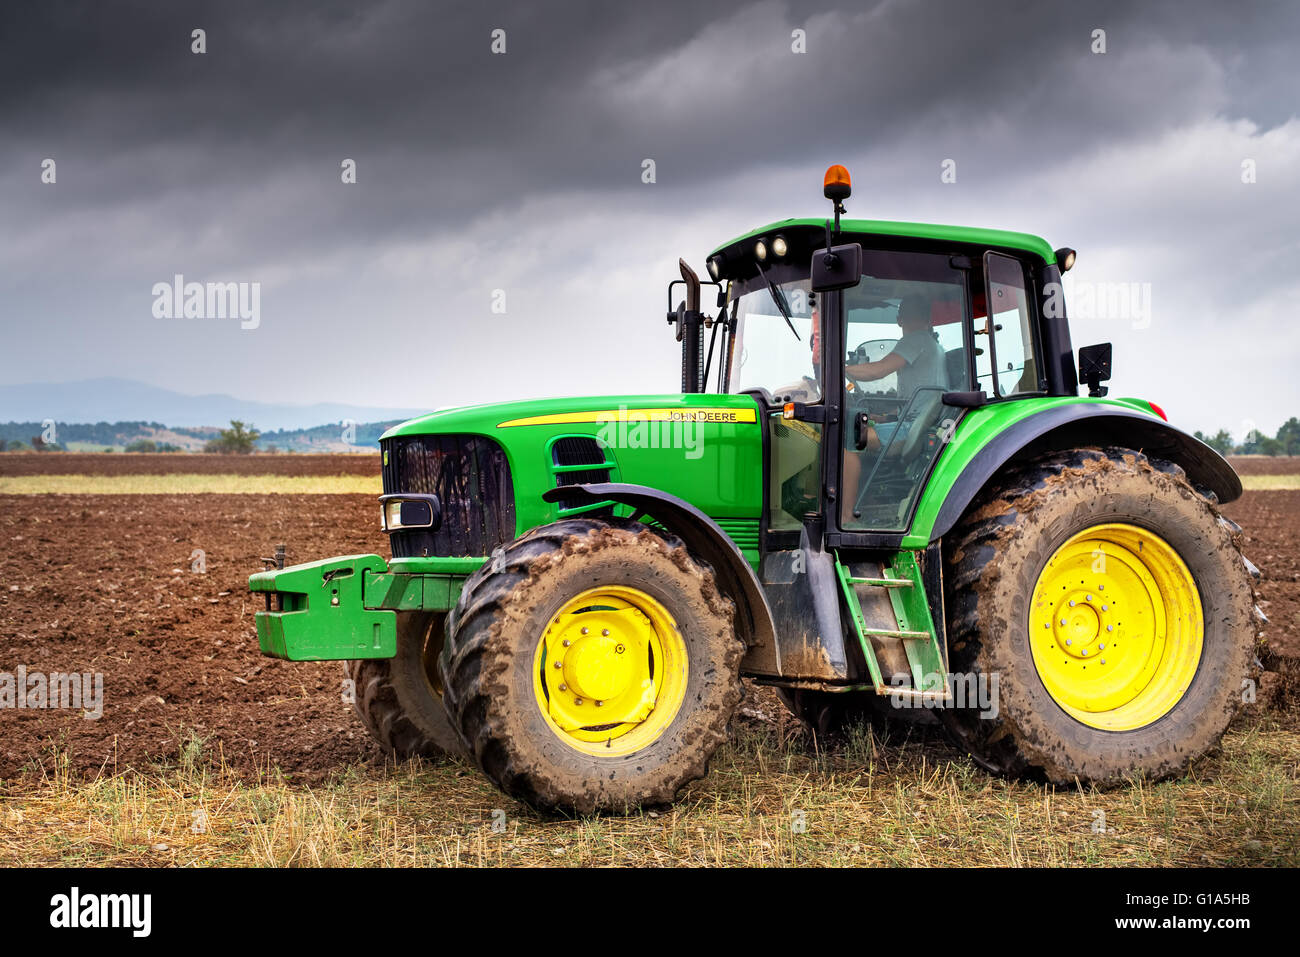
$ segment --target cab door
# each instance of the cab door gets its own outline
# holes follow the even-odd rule
[[[914,502],[961,410],[943,404],[944,394],[969,388],[968,269],[951,254],[878,249],[864,251],[862,281],[844,292],[843,341],[845,349],[843,390],[844,425],[840,450],[842,498],[838,526],[845,531],[901,532],[906,529]]]

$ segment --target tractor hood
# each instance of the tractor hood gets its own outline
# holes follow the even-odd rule
[[[480,434],[502,439],[500,430],[537,426],[618,424],[622,421],[650,420],[723,424],[757,423],[757,405],[750,397],[740,395],[680,394],[618,395],[525,400],[446,408],[406,421],[386,431],[380,441],[401,436],[436,434]]]
[[[758,520],[762,510],[763,446],[759,405],[748,395],[667,394],[659,395],[619,395],[506,402],[441,410],[398,425],[381,436],[386,493],[425,491],[426,479],[408,482],[402,475],[410,462],[424,476],[426,457],[449,445],[482,448],[485,437],[503,452],[509,467],[509,487],[518,531],[526,530],[578,512],[600,507],[585,501],[544,502],[543,493],[557,487],[611,482],[646,486],[687,502],[717,521],[747,552],[747,557],[757,561]],[[462,437],[476,444],[440,437]]]

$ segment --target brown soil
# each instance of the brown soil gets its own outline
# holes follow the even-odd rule
[[[345,475],[380,475],[379,454],[277,454],[225,455],[198,453],[131,453],[13,452],[0,454],[0,476],[50,475],[54,474],[103,475],[214,474],[313,476]]]
[[[1287,475],[1300,474],[1300,456],[1232,456],[1227,459],[1239,475]]]
[[[247,593],[247,576],[278,540],[289,543],[289,562],[353,553],[387,552],[372,495],[218,495],[195,496],[0,496],[0,671],[102,671],[105,713],[97,722],[70,711],[0,709],[0,778],[12,776],[57,744],[68,752],[74,769],[143,766],[176,759],[180,743],[193,729],[241,772],[276,764],[299,780],[314,780],[355,761],[383,758],[342,696],[342,665],[281,662],[259,655],[252,616],[261,603]],[[1246,529],[1245,552],[1265,573],[1259,588],[1275,655],[1269,666],[1285,672],[1300,660],[1300,491],[1251,492],[1224,511]],[[222,459],[218,461],[300,463],[318,457],[294,456]],[[206,552],[206,574],[190,571],[193,549]],[[351,457],[332,457],[334,474],[353,463]],[[138,457],[103,455],[117,463]]]
[[[71,752],[73,766],[82,770],[174,759],[190,729],[218,744],[231,766],[248,770],[269,763],[310,776],[377,753],[342,694],[342,665],[283,662],[259,655],[252,614],[262,604],[247,592],[247,577],[278,542],[287,542],[289,562],[353,553],[387,552],[372,495],[212,495],[196,496],[0,496],[0,670],[103,672],[104,714],[99,720],[85,720],[79,712],[0,709],[0,777],[11,776],[56,741]],[[190,571],[193,549],[205,551],[206,574]]]
[[[1256,585],[1261,597],[1260,606],[1270,621],[1265,630],[1273,656],[1300,660],[1300,490],[1248,492],[1241,499],[1222,508],[1222,512],[1244,528],[1243,553],[1261,570],[1262,578]]]

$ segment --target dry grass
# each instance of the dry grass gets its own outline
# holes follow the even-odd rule
[[[760,726],[742,728],[714,760],[710,777],[688,788],[675,806],[624,818],[545,819],[501,795],[472,766],[459,762],[347,768],[323,786],[296,785],[272,769],[245,779],[231,774],[199,738],[185,739],[168,767],[104,772],[84,782],[68,776],[66,757],[54,750],[20,778],[0,785],[0,865],[349,866],[540,866],[1041,865],[1056,866],[1165,865],[1300,865],[1300,736],[1267,722],[1230,731],[1222,750],[1182,779],[1155,784],[1140,782],[1109,792],[1062,790],[992,778],[939,742],[919,740],[885,746],[864,729],[830,753],[819,753],[813,743]]]
[[[166,475],[56,475],[0,476],[0,494],[66,494],[81,495],[104,494],[185,494],[208,493],[231,494],[245,493],[270,494],[378,494],[382,491],[380,476],[350,476],[346,475],[310,476],[211,474],[170,474]]]
[[[1300,475],[1289,474],[1287,475],[1240,475],[1244,490],[1259,491],[1295,490],[1300,488]]]

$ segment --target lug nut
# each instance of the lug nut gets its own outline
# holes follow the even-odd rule
[[[1070,599],[1069,604],[1070,607],[1074,607],[1076,603],[1075,600],[1071,600]]]
[[[1103,643],[1099,645],[1099,650],[1104,650],[1105,648],[1105,644]]]
[[[585,626],[580,629],[580,634],[584,635],[588,634],[589,629]]]
[[[1086,601],[1091,602],[1092,600],[1092,596],[1088,593],[1085,597]]]
[[[596,700],[593,704],[597,707],[602,707],[604,702],[600,700]]]
[[[1107,625],[1107,630],[1108,632],[1113,631],[1113,625]]]
[[[1060,621],[1060,625],[1065,626],[1066,624],[1066,619],[1062,618]]]
[[[601,631],[602,636],[609,636],[610,632],[609,633],[609,629],[605,628],[607,629],[602,629],[602,633]]]
[[[1099,591],[1104,590],[1104,584],[1100,585],[1099,584],[1098,589]]]
[[[1100,659],[1100,664],[1106,664],[1106,660],[1104,659]]]
[[[1087,656],[1088,652],[1086,648],[1081,651],[1082,656]]]
[[[562,643],[563,648],[564,647],[568,647],[571,645],[571,641],[567,639],[565,639]]]
[[[581,698],[575,698],[575,705],[582,705],[583,703],[583,699]]]
[[[1070,639],[1066,639],[1066,645],[1068,646],[1072,645],[1072,640]]]
[[[553,666],[557,669],[562,669],[562,659],[556,659]]]
[[[563,683],[559,685],[559,690],[563,692],[563,691],[567,691],[567,686]]]

